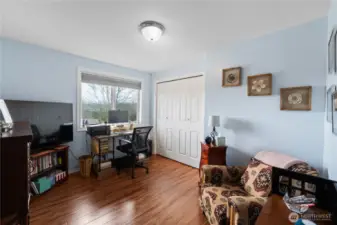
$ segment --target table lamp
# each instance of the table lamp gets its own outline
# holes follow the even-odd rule
[[[13,121],[9,111],[4,100],[2,99],[0,99],[0,133],[2,132],[6,132],[12,129],[13,123]]]
[[[215,142],[215,137],[219,134],[216,131],[216,127],[220,127],[220,116],[216,116],[212,115],[214,116],[209,116],[208,126],[213,128],[212,132],[210,133],[210,137],[211,136],[213,140],[213,144],[215,145],[216,141]]]

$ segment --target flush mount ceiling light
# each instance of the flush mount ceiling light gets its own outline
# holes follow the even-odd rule
[[[165,27],[161,24],[157,22],[153,21],[144,21],[139,25],[139,29],[142,34],[147,41],[153,42],[158,41],[163,34],[165,29]]]

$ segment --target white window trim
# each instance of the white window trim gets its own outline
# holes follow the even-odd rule
[[[143,102],[143,98],[142,93],[144,86],[144,79],[119,74],[92,70],[80,67],[78,67],[77,70],[77,104],[76,123],[77,131],[86,131],[86,127],[81,127],[82,103],[82,92],[81,88],[82,82],[82,73],[87,73],[100,77],[111,77],[130,80],[137,81],[141,83],[141,88],[139,91],[138,101],[137,114],[137,120],[141,125],[142,120]]]

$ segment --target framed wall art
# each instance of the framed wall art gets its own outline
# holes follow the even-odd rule
[[[312,91],[312,87],[310,86],[304,86],[300,87],[280,88],[280,109],[283,110],[299,110],[310,111],[311,109]]]
[[[332,132],[337,135],[337,91],[333,93],[332,98]]]
[[[247,81],[247,86],[248,96],[263,96],[272,95],[272,74],[262,74],[260,75],[248,76]]]
[[[331,32],[330,38],[328,44],[328,73],[337,73],[337,36],[337,27],[335,27]]]
[[[227,87],[240,86],[241,84],[241,67],[237,67],[233,68],[223,69],[222,80],[222,87]]]
[[[327,103],[326,101],[327,107],[327,121],[331,123],[332,123],[332,101],[333,103],[332,99],[334,92],[337,91],[337,87],[336,85],[332,85],[327,91],[326,97],[327,99]]]

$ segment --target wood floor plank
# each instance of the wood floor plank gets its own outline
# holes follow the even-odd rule
[[[118,177],[115,173],[111,177],[98,181],[94,177],[86,179],[77,174],[72,174],[66,183],[54,188],[48,192],[34,200],[31,204],[30,212],[32,225],[52,224],[59,225],[67,224],[76,225],[101,225],[105,224],[120,225],[181,225],[191,224],[196,225],[206,225],[208,224],[200,209],[198,201],[198,194],[199,190],[197,186],[198,179],[198,170],[171,160],[158,156],[153,156],[149,162],[150,172],[147,176],[144,170],[140,168],[136,170],[136,179],[131,179],[130,174],[123,171]]]

